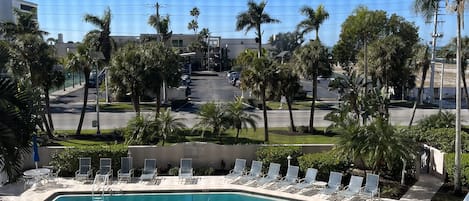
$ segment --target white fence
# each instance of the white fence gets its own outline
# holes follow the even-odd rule
[[[169,146],[129,146],[129,152],[133,158],[133,163],[135,168],[143,168],[144,158],[157,158],[158,168],[167,168],[169,163],[172,167],[179,166],[180,158],[193,158],[193,168],[204,167],[211,167],[215,169],[221,169],[224,163],[225,164],[224,169],[230,169],[234,163],[236,158],[245,158],[249,165],[251,161],[256,159],[256,152],[259,147],[264,146],[297,146],[302,147],[303,153],[315,153],[325,151],[332,149],[333,145],[331,144],[293,145],[262,145],[256,144],[234,145],[221,145],[209,143],[182,143]],[[43,166],[48,165],[52,157],[53,153],[63,151],[65,147],[57,146],[52,146],[48,147],[39,147],[39,152],[40,160],[38,165]],[[29,169],[34,167],[32,156],[31,154],[25,157],[23,169]]]

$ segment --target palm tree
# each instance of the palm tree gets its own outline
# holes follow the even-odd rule
[[[266,144],[269,140],[268,128],[267,111],[266,103],[267,93],[266,95],[267,90],[272,83],[273,82],[274,74],[277,70],[276,67],[272,61],[265,57],[255,58],[250,66],[242,72],[241,78],[242,88],[249,88],[252,92],[260,97],[262,101],[263,112],[264,126],[264,141]]]
[[[0,165],[2,168],[0,171],[6,173],[10,182],[14,182],[22,170],[23,162],[23,158],[24,154],[30,152],[31,137],[35,130],[36,125],[34,118],[36,112],[31,99],[31,94],[23,90],[19,90],[17,84],[11,78],[5,77],[0,77],[0,103],[0,138],[3,140],[0,140]]]
[[[104,57],[104,61],[107,65],[108,64],[111,58],[112,42],[112,40],[110,36],[111,32],[111,11],[109,7],[104,11],[104,12],[103,16],[101,18],[97,16],[89,14],[84,15],[84,19],[87,23],[88,22],[97,27],[98,27],[98,29],[90,31],[89,33],[93,36],[94,36],[95,43],[93,45],[96,49],[102,52]]]
[[[292,132],[296,132],[296,128],[294,124],[294,121],[292,111],[292,104],[294,96],[298,93],[301,88],[299,75],[294,72],[292,63],[289,63],[282,65],[277,74],[276,75],[276,79],[275,79],[277,82],[273,84],[279,85],[277,87],[273,87],[279,89],[278,91],[279,95],[284,96],[285,96],[286,101],[289,112],[290,120],[290,128]]]
[[[258,58],[262,57],[261,56],[262,48],[262,34],[261,25],[268,23],[279,23],[280,21],[276,19],[271,18],[268,14],[264,12],[265,7],[267,3],[265,1],[261,1],[258,5],[253,0],[249,0],[247,4],[248,6],[248,10],[237,15],[236,31],[240,31],[246,28],[246,33],[252,29],[255,29],[257,37],[258,49]]]
[[[197,29],[199,28],[198,23],[198,17],[200,14],[200,10],[196,7],[195,7],[190,11],[190,15],[194,17],[194,19],[189,22],[188,27],[189,30],[193,30],[194,31],[194,35],[197,35]]]
[[[415,59],[415,64],[416,70],[421,69],[422,73],[421,81],[420,86],[418,90],[418,93],[416,101],[414,103],[412,114],[409,124],[409,127],[413,126],[412,125],[416,110],[418,104],[420,103],[424,85],[425,80],[427,72],[430,67],[430,63],[428,50],[428,46],[417,45],[415,49],[416,53]]]
[[[302,29],[301,33],[302,35],[311,31],[315,30],[316,34],[316,40],[319,40],[319,29],[321,25],[325,20],[329,18],[329,13],[325,10],[323,5],[321,3],[316,10],[316,11],[312,8],[308,6],[305,6],[300,9],[301,14],[306,16],[307,18],[299,23],[297,26],[298,29]]]
[[[244,106],[242,98],[235,98],[237,99],[233,102],[229,103],[226,109],[226,118],[230,120],[229,121],[230,126],[236,129],[236,137],[235,142],[238,142],[240,131],[243,127],[247,130],[248,125],[254,129],[255,131],[256,129],[256,119],[260,119],[258,118],[260,117],[255,114],[250,114],[245,112],[244,110]]]
[[[199,110],[198,115],[199,122],[194,126],[193,130],[201,129],[202,131],[202,137],[203,137],[206,130],[210,128],[211,128],[213,134],[219,137],[220,143],[222,143],[221,134],[222,130],[224,130],[227,126],[227,119],[225,115],[225,113],[222,107],[222,105],[217,104],[213,102],[209,102],[201,106]]]
[[[166,16],[162,18],[158,15],[152,15],[149,17],[148,24],[155,28],[156,30],[158,35],[161,35],[161,41],[167,45],[168,42],[172,35],[172,31],[169,31],[170,19],[169,15]]]
[[[317,98],[317,79],[320,73],[325,74],[321,72],[331,72],[330,65],[328,59],[327,51],[320,41],[315,40],[297,50],[294,54],[296,62],[298,65],[298,70],[303,76],[312,80],[312,98],[309,127],[310,132],[314,132],[314,120],[315,102]]]
[[[82,44],[77,47],[77,51],[71,58],[68,64],[70,69],[76,69],[78,72],[82,72],[84,76],[85,80],[84,90],[83,101],[79,123],[76,131],[76,135],[80,135],[86,110],[88,97],[88,93],[89,85],[88,85],[90,77],[90,71],[91,73],[93,62],[92,64],[91,52],[89,48],[86,44]]]
[[[168,108],[166,110],[159,115],[156,121],[157,123],[158,130],[161,135],[163,138],[162,146],[164,146],[165,142],[168,137],[172,135],[177,134],[177,132],[185,128],[185,127],[184,123],[180,122],[184,120],[183,118],[178,118],[172,115],[171,114],[171,110],[172,109]]]

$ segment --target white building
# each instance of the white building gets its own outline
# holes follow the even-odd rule
[[[15,9],[19,9],[20,11],[24,11],[29,12],[38,7],[37,4],[31,2],[20,0],[0,0],[0,22],[16,22],[16,16],[14,11]]]

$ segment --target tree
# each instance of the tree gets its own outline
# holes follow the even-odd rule
[[[166,140],[167,140],[168,136],[171,136],[177,134],[177,132],[185,128],[185,126],[181,121],[185,120],[182,118],[178,118],[172,115],[171,114],[171,109],[167,108],[164,112],[159,115],[156,121],[157,121],[158,132],[163,138],[162,146],[164,146]]]
[[[214,103],[215,102],[210,102],[202,105],[199,110],[198,115],[199,122],[195,125],[193,129],[195,130],[200,129],[202,130],[202,137],[203,137],[206,130],[210,128],[211,128],[212,132],[212,134],[218,137],[221,144],[222,142],[221,134],[223,130],[227,128],[227,119],[222,105]]]
[[[92,35],[96,43],[93,43],[93,47],[97,50],[103,53],[104,58],[104,62],[107,64],[109,63],[111,58],[112,44],[113,44],[112,40],[110,36],[111,32],[111,11],[108,7],[104,12],[103,16],[101,18],[97,16],[89,14],[84,15],[84,20],[89,23],[90,23],[95,26],[99,28],[98,29],[90,31],[88,34]]]
[[[245,69],[242,73],[241,78],[242,88],[249,88],[255,94],[260,97],[262,101],[264,125],[264,141],[266,144],[269,140],[268,128],[267,111],[266,102],[267,94],[267,90],[271,85],[273,81],[274,74],[278,69],[272,61],[265,57],[255,58],[252,62],[252,64]]]
[[[35,115],[37,112],[33,103],[36,101],[31,100],[32,94],[22,89],[18,89],[18,84],[10,78],[6,77],[0,77],[0,139],[0,161],[1,171],[6,173],[10,182],[16,181],[17,176],[21,174],[23,163],[23,158],[24,154],[30,152],[31,144],[31,137],[35,130],[36,124]]]
[[[262,38],[261,25],[268,23],[279,23],[280,21],[276,19],[271,18],[268,14],[264,12],[265,7],[267,3],[265,1],[261,1],[258,5],[253,0],[249,0],[247,4],[248,6],[248,10],[237,15],[236,31],[240,31],[246,28],[246,33],[252,29],[255,29],[257,37],[256,39],[258,44],[258,57],[261,58],[262,46]]]
[[[35,13],[37,13],[36,9],[34,9],[30,12],[24,12],[18,9],[14,9],[14,13],[16,17],[16,23],[10,22],[8,22],[0,23],[0,32],[4,34],[4,37],[10,40],[14,40],[17,36],[21,35],[28,34],[34,35],[40,37],[42,40],[43,36],[43,35],[47,35],[48,33],[44,31],[40,30],[38,22],[36,18],[37,14]]]
[[[419,45],[415,47],[416,54],[415,52],[415,56],[414,63],[416,70],[421,68],[422,74],[420,86],[418,90],[418,93],[416,101],[414,103],[412,114],[409,124],[409,127],[413,126],[412,125],[415,114],[416,108],[417,108],[417,104],[420,102],[423,90],[425,80],[427,72],[430,67],[430,62],[429,57],[428,46],[420,45]]]
[[[308,6],[303,6],[300,10],[301,14],[306,16],[307,18],[299,23],[297,26],[297,29],[302,29],[301,33],[302,35],[311,31],[315,30],[316,34],[316,40],[319,40],[319,29],[321,25],[325,20],[329,18],[329,13],[325,10],[323,5],[321,3],[316,10],[316,11],[312,8]]]
[[[312,98],[309,127],[310,132],[314,132],[314,118],[315,104],[317,97],[317,79],[319,75],[330,75],[331,69],[326,48],[322,45],[320,41],[315,40],[302,47],[295,52],[294,56],[296,62],[298,66],[298,70],[304,77],[312,80]]]
[[[83,73],[85,80],[83,99],[83,106],[82,106],[80,118],[78,126],[76,131],[76,135],[80,135],[86,110],[88,97],[89,85],[88,85],[90,77],[90,73],[92,69],[93,63],[93,58],[91,58],[91,51],[89,46],[88,48],[88,44],[84,43],[82,44],[81,44],[77,47],[77,51],[71,58],[68,64],[70,69],[74,69],[78,71]]]
[[[125,93],[130,93],[131,99],[133,104],[134,110],[139,117],[140,113],[140,98],[144,91],[145,87],[144,80],[145,73],[145,68],[143,55],[143,51],[141,47],[131,43],[123,47],[118,50],[113,56],[111,62],[111,66],[109,70],[110,78],[111,82],[119,88]]]
[[[367,84],[368,68],[367,66],[369,59],[367,59],[368,53],[367,47],[370,42],[378,38],[383,32],[385,30],[387,19],[385,11],[369,11],[365,6],[360,6],[355,9],[352,15],[348,16],[342,26],[339,40],[334,47],[334,55],[341,55],[338,53],[347,53],[343,56],[338,56],[340,64],[347,65],[356,62],[356,56],[360,49],[364,48],[364,73],[365,81]]]
[[[142,49],[143,53],[143,62],[145,67],[144,72],[144,84],[146,89],[148,89],[154,93],[156,97],[156,111],[155,118],[159,115],[161,104],[161,88],[163,87],[163,83],[167,83],[170,87],[175,87],[179,86],[181,74],[179,67],[180,56],[174,52],[171,48],[167,47],[164,44],[157,42],[144,43]]]
[[[194,17],[195,18],[188,23],[188,28],[189,30],[193,30],[194,31],[194,35],[197,35],[197,29],[199,28],[198,23],[198,17],[200,14],[199,8],[195,7],[190,11],[190,15]]]
[[[301,33],[297,32],[288,32],[284,33],[279,33],[274,36],[269,37],[269,43],[273,46],[275,47],[276,51],[277,54],[283,51],[287,51],[292,52],[297,48],[301,46],[301,45],[304,41],[303,36]]]
[[[168,45],[168,42],[172,35],[172,31],[169,31],[170,27],[169,28],[170,23],[170,19],[169,15],[166,16],[161,18],[159,15],[159,14],[155,15],[152,15],[149,17],[148,24],[155,28],[155,29],[157,32],[158,36],[162,37],[161,38],[161,40],[164,44]]]
[[[225,116],[228,120],[228,122],[230,126],[236,129],[236,138],[235,142],[238,142],[240,131],[243,127],[247,130],[248,125],[255,130],[256,130],[256,119],[260,119],[258,118],[260,117],[255,114],[250,114],[245,112],[244,110],[244,106],[242,98],[235,98],[237,99],[233,102],[229,103],[226,109]]]
[[[292,111],[292,105],[294,96],[299,92],[302,87],[300,83],[300,79],[297,73],[295,73],[294,64],[292,63],[287,63],[282,65],[281,65],[279,69],[275,75],[276,75],[273,89],[274,88],[280,90],[273,90],[277,96],[284,96],[286,100],[287,106],[289,111],[290,123],[290,129],[292,132],[296,132],[296,128],[294,122]]]

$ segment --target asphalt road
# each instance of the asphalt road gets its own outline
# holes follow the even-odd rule
[[[100,112],[100,124],[102,129],[122,128],[126,126],[128,120],[136,116],[134,112],[113,113],[109,112]],[[52,115],[56,129],[76,129],[80,115],[79,113],[56,113]],[[289,127],[288,110],[273,110],[268,112],[268,117],[269,127]],[[404,126],[408,125],[412,109],[404,108],[392,108],[390,111],[390,119],[392,124]],[[296,110],[298,111],[293,111],[295,124],[297,126],[309,124],[309,111],[303,110]],[[185,112],[182,111],[173,113],[178,117],[183,118],[186,126],[191,127],[197,122],[197,115],[193,112]],[[331,122],[324,120],[324,116],[331,111],[329,110],[316,110],[315,115],[315,126],[322,127],[328,126]],[[426,116],[437,113],[438,109],[418,109],[414,121],[414,123]],[[93,129],[91,121],[96,119],[96,112],[88,112],[85,116],[83,129]],[[461,113],[462,125],[469,125],[469,111],[465,108]],[[257,114],[260,118],[257,122],[257,127],[263,127],[262,110],[254,110],[253,113]],[[143,115],[149,115],[153,116],[154,114],[150,112],[144,112]],[[453,112],[455,110],[449,110]]]
[[[191,76],[192,81],[191,86],[191,94],[189,97],[191,101],[196,104],[199,103],[203,103],[212,101],[217,102],[229,102],[234,100],[235,96],[240,96],[241,92],[239,88],[232,86],[228,81],[225,73],[207,72],[197,72]]]

